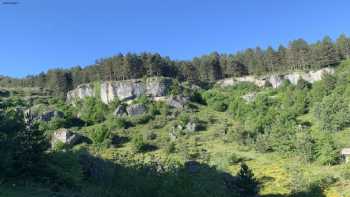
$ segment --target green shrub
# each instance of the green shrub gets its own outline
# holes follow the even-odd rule
[[[169,154],[175,153],[176,149],[176,144],[174,142],[170,142],[166,147],[166,153]]]
[[[227,104],[222,101],[214,101],[216,102],[212,103],[212,108],[217,111],[222,112],[226,111],[227,109]]]
[[[111,144],[111,138],[110,140],[111,133],[109,129],[104,125],[100,125],[92,127],[88,131],[88,135],[91,140],[92,140],[93,144],[98,146],[107,147]]]
[[[153,131],[148,131],[147,133],[146,131],[145,138],[147,140],[155,140],[157,138],[157,134]]]
[[[143,135],[137,135],[133,138],[132,142],[133,148],[135,152],[141,152],[145,151],[148,144],[145,141]]]

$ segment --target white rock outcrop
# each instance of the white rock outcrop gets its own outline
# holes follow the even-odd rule
[[[76,100],[84,99],[86,97],[94,97],[95,95],[95,93],[93,85],[89,84],[82,84],[77,87],[77,88],[73,90],[68,92],[67,95],[67,101],[70,103],[74,102]]]
[[[106,81],[101,83],[99,95],[102,101],[106,104],[110,103],[116,99],[123,101],[131,100],[144,95],[152,97],[159,97],[166,96],[169,92],[173,82],[173,80],[169,78],[161,77],[153,77],[145,80],[137,79],[128,80],[120,81]],[[95,88],[90,84],[82,84],[72,91],[68,92],[67,97],[67,102],[74,103],[74,101],[82,99],[86,97],[95,97]]]
[[[288,74],[282,75],[276,75],[276,74],[265,76],[260,77],[254,76],[249,76],[234,78],[223,79],[218,81],[217,84],[221,87],[233,86],[241,82],[249,82],[254,84],[259,87],[262,87],[270,83],[274,89],[278,87],[282,84],[283,80],[287,80],[291,82],[292,84],[296,85],[299,79],[303,79],[308,82],[311,83],[321,80],[323,75],[326,74],[334,74],[335,71],[334,68],[324,68],[319,70],[306,72],[298,71],[300,72],[293,72]]]

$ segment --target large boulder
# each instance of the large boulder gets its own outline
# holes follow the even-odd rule
[[[136,104],[128,106],[126,110],[127,110],[128,115],[131,116],[141,115],[145,113],[146,113],[146,107],[142,104]]]
[[[174,96],[176,97],[168,97],[170,98],[166,99],[166,103],[170,106],[175,108],[180,109],[184,108],[185,105],[188,101],[188,99],[184,97],[178,96]]]
[[[59,129],[53,133],[51,140],[51,144],[53,148],[57,143],[61,142],[67,145],[75,145],[79,143],[82,139],[83,137],[80,135],[76,134],[69,130],[64,128],[60,129]]]

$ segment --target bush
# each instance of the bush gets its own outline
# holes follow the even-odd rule
[[[315,117],[319,119],[321,124],[321,128],[326,131],[337,131],[341,130],[350,124],[350,108],[347,101],[342,95],[336,94],[332,94],[332,95],[324,97],[321,103],[317,104],[314,109],[314,113]]]
[[[134,147],[135,152],[144,152],[146,150],[147,144],[145,141],[143,136],[142,135],[138,135],[134,137],[132,141],[133,149]]]
[[[168,144],[166,148],[166,153],[170,154],[175,153],[176,149],[176,144],[173,142],[172,142]]]
[[[222,101],[217,101],[213,103],[212,104],[212,108],[217,111],[222,112],[226,111],[227,109],[227,104]]]
[[[157,134],[153,131],[148,131],[145,135],[146,140],[155,140],[157,138]]]
[[[126,119],[122,118],[120,118],[112,117],[108,119],[105,123],[109,130],[120,129],[126,129],[129,125],[130,124]]]
[[[237,164],[244,161],[244,158],[234,153],[231,153],[228,157],[228,163],[231,165]]]
[[[317,145],[316,149],[317,155],[317,159],[321,164],[326,165],[333,165],[338,163],[340,158],[339,157],[339,151],[337,146],[331,134],[324,133],[317,139],[316,143]]]
[[[108,147],[111,143],[111,138],[110,140],[111,134],[111,133],[109,129],[104,125],[98,125],[100,126],[95,126],[89,129],[88,133],[89,137],[92,141],[94,145],[105,147]]]
[[[101,100],[91,97],[88,97],[83,100],[81,108],[81,119],[85,121],[88,125],[99,123],[105,120],[105,113],[107,110],[108,112],[107,107]]]

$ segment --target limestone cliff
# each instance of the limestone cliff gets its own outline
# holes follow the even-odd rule
[[[102,102],[107,104],[111,102],[116,99],[123,101],[130,100],[134,99],[143,95],[146,95],[152,97],[159,97],[166,96],[169,92],[172,86],[173,80],[169,78],[159,77],[154,77],[143,80],[139,79],[126,80],[122,81],[106,81],[101,83],[99,90],[99,95],[95,95],[96,90],[97,88],[90,84],[84,84],[80,85],[75,89],[67,93],[67,101],[71,103],[77,100],[82,99],[86,97],[91,97],[100,96]]]
[[[247,76],[243,77],[231,78],[220,80],[216,84],[222,87],[232,86],[237,84],[241,82],[247,82],[254,83],[256,86],[261,87],[265,86],[268,82],[269,83],[271,84],[273,88],[277,88],[281,85],[283,80],[287,80],[291,82],[292,84],[296,85],[299,79],[303,79],[308,82],[313,83],[322,79],[323,74],[332,74],[336,71],[332,68],[325,68],[318,70],[314,71],[304,72],[303,71],[288,73],[290,74],[278,75],[275,74],[264,76],[259,77],[255,76]]]

